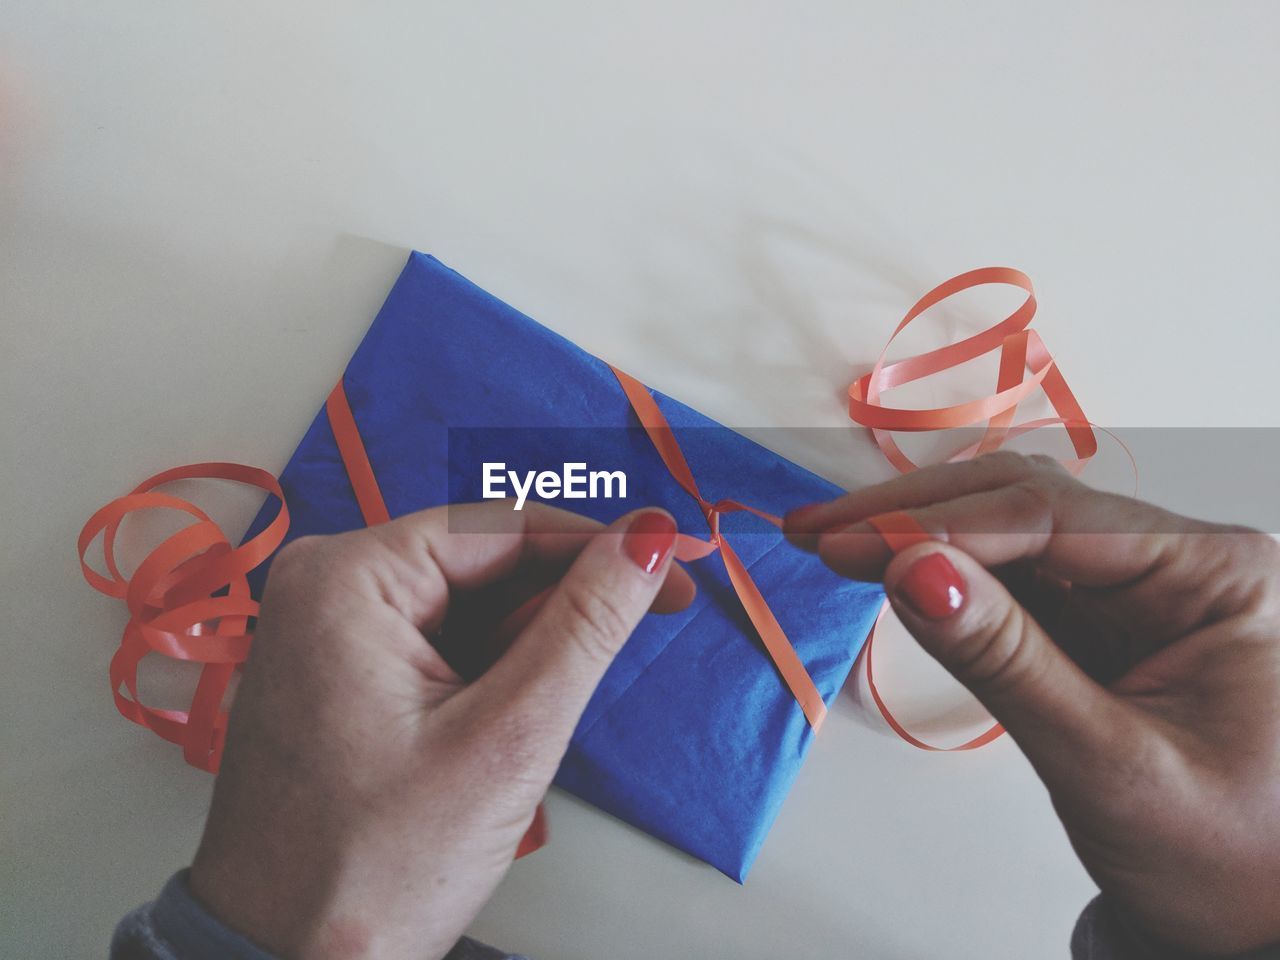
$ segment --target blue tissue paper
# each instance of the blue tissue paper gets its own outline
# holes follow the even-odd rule
[[[672,477],[639,424],[610,366],[482,290],[431,256],[414,252],[344,373],[345,392],[391,517],[450,502],[481,499],[483,461],[501,461],[520,473],[587,461],[591,469],[623,470],[627,478],[626,497],[552,501],[605,522],[639,506],[656,505],[671,512],[682,531],[706,539],[707,524],[698,506]],[[582,717],[556,778],[559,787],[714,866],[738,882],[744,880],[815,736],[768,656],[731,587],[721,559],[714,554],[686,565],[699,590],[691,607],[678,614],[646,616],[609,669]],[[846,581],[785,541],[777,529],[748,513],[724,514],[721,524],[828,704],[840,690],[883,600],[880,586]],[[733,498],[772,514],[838,495],[841,489],[678,402],[653,391],[707,499]],[[287,537],[341,532],[365,526],[323,407],[280,476],[292,521]],[[268,504],[248,532],[254,534],[275,512]]]

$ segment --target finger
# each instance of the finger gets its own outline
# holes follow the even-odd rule
[[[889,563],[884,579],[887,595],[904,625],[928,653],[967,687],[1007,729],[1051,788],[1087,782],[1097,785],[1101,777],[1126,770],[1124,761],[1141,748],[1146,731],[1135,709],[1094,682],[1065,654],[980,562],[953,546],[927,542],[905,550]]]
[[[555,580],[604,527],[598,522],[578,514],[531,502],[517,512],[509,500],[440,506],[411,514],[381,525],[333,538],[344,543],[334,554],[344,558],[352,578],[367,577],[369,586],[420,629],[430,633],[438,629],[446,614],[450,590],[475,589],[526,571]],[[693,597],[694,587],[685,570],[676,566],[668,573],[673,584],[661,605],[677,609]]]
[[[1186,532],[1212,528],[1136,500],[1095,491],[1065,475],[1041,477],[904,511],[935,539],[953,544],[987,567],[1033,559],[1042,568],[1081,586],[1102,587],[1131,583],[1165,563]],[[893,553],[868,521],[861,522],[819,535],[818,553],[831,568],[853,579],[878,580]]]
[[[845,526],[885,512],[923,506],[969,494],[998,488],[1042,474],[1066,475],[1064,469],[1051,458],[1039,455],[1028,457],[1005,451],[998,451],[965,461],[927,466],[891,480],[860,489],[828,502],[806,505],[788,513],[784,519],[784,532],[793,543],[810,550],[817,550],[817,535],[832,528]]]
[[[524,763],[541,762],[549,778],[598,682],[652,602],[670,566],[676,535],[675,522],[662,510],[644,510],[622,518],[596,537],[582,552],[562,581],[555,587],[504,656],[458,699],[467,698],[469,707],[489,716],[509,738],[513,729],[534,746],[522,755]]]
[[[562,579],[576,557],[577,553],[550,561],[543,559],[522,563],[512,575],[473,589],[453,591],[450,600],[450,612],[445,627],[460,617],[492,622],[500,621],[535,595],[546,592]],[[692,581],[677,565],[673,565],[650,609],[653,613],[669,613],[684,609],[692,600],[696,590]]]
[[[454,671],[466,680],[474,680],[490,667],[532,620],[563,574],[561,570],[556,577],[522,576],[450,597],[448,614],[440,628],[428,638]],[[693,582],[678,566],[673,564],[648,612],[663,614],[678,612],[690,605],[697,591]]]

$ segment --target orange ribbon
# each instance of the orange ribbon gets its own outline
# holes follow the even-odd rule
[[[390,521],[390,516],[354,419],[353,413],[346,395],[343,381],[339,380],[326,400],[326,414],[350,483],[366,526],[373,526]]]
[[[952,456],[952,460],[993,451],[1014,433],[1041,426],[1064,425],[1078,458],[1064,461],[1064,465],[1081,467],[1098,451],[1094,430],[1038,334],[1027,328],[1038,309],[1031,281],[1024,273],[1010,268],[990,267],[966,272],[939,285],[918,300],[894,329],[871,370],[849,387],[849,417],[870,429],[876,442],[888,460],[902,473],[918,468],[897,445],[888,431],[922,432],[955,428],[986,422],[986,430],[980,441]],[[956,343],[886,365],[886,355],[895,338],[915,319],[938,303],[962,291],[987,284],[1009,284],[1027,292],[1025,300],[1012,314],[993,326]],[[881,392],[947,370],[997,350],[1001,353],[995,394],[948,407],[928,409],[889,408],[881,402]],[[1011,426],[1018,405],[1040,387],[1059,416]]]
[[[915,737],[899,722],[886,703],[874,680],[873,661],[873,645],[876,631],[890,607],[887,601],[882,607],[864,645],[862,655],[868,688],[874,702],[885,721],[899,737],[919,749],[935,752],[956,752],[976,749],[993,741],[1003,734],[1004,728],[997,722],[974,738],[955,746],[943,748],[932,745]],[[870,518],[868,522],[879,534],[893,552],[897,553],[909,547],[932,539],[920,524],[906,512],[896,511]]]
[[[785,684],[797,701],[815,733],[821,726],[826,714],[826,705],[806,669],[746,568],[720,529],[720,515],[727,512],[748,511],[781,528],[780,518],[733,500],[708,501],[701,494],[691,470],[667,421],[646,387],[634,378],[611,366],[639,420],[667,468],[677,482],[699,505],[710,530],[710,542],[685,537],[677,551],[678,559],[689,560],[706,556],[718,549],[733,588]]]
[[[121,715],[182,746],[187,762],[215,773],[219,767],[226,731],[227,711],[221,706],[235,669],[247,657],[251,636],[247,621],[258,614],[258,604],[251,598],[246,574],[269,557],[281,543],[290,521],[278,481],[266,471],[236,463],[200,463],[161,472],[97,511],[85,525],[77,542],[83,576],[97,591],[125,600],[130,616],[109,668],[114,699]],[[174,481],[205,478],[230,480],[258,487],[281,501],[278,515],[256,536],[235,548],[218,525],[190,501],[153,490]],[[203,665],[188,711],[153,708],[142,703],[136,687],[139,662],[150,652]],[[189,515],[197,521],[163,541],[144,558],[130,578],[120,573],[115,556],[115,539],[124,517],[143,509],[173,509]],[[98,533],[102,535],[106,577],[89,566],[85,555]]]
[[[981,439],[951,456],[954,461],[993,451],[1013,437],[1045,426],[1064,425],[1077,458],[1060,460],[1072,472],[1077,474],[1098,450],[1094,430],[1038,334],[1028,327],[1038,307],[1030,279],[1023,272],[1003,267],[987,267],[962,274],[934,287],[912,306],[890,336],[871,370],[849,387],[849,417],[869,429],[885,457],[902,473],[918,468],[890,436],[889,431],[934,431],[987,423]],[[964,340],[886,365],[886,355],[895,338],[913,321],[930,308],[959,292],[986,284],[1009,284],[1025,291],[1027,297],[1016,310],[1000,322]],[[880,401],[883,391],[936,374],[997,350],[1000,354],[996,388],[992,395],[948,407],[928,409],[889,408]],[[920,749],[945,752],[975,749],[999,737],[1004,729],[997,723],[972,740],[950,748],[935,747],[911,735],[890,711],[874,681],[873,646],[876,630],[890,607],[885,602],[861,652],[868,688],[881,715],[898,736]],[[927,532],[907,513],[895,512],[867,520],[895,553],[930,538]],[[1013,424],[1017,406],[1038,388],[1044,391],[1057,416]]]

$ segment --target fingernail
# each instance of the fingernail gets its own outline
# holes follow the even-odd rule
[[[964,603],[964,583],[959,573],[943,553],[931,553],[915,562],[898,581],[894,589],[897,596],[914,612],[921,617],[932,620],[944,619],[956,613]]]
[[[676,525],[669,515],[656,511],[644,512],[632,522],[623,537],[623,550],[635,564],[647,573],[652,573],[663,564],[673,549],[676,537]]]

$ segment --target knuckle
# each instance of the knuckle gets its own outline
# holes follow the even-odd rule
[[[275,594],[291,592],[312,579],[323,566],[324,538],[316,536],[304,536],[290,542],[280,549],[272,561],[265,588]]]
[[[1248,527],[1226,527],[1220,528],[1204,539],[1215,555],[1220,559],[1225,572],[1239,579],[1250,573],[1260,574],[1273,581],[1277,579],[1276,575],[1280,568],[1280,544],[1270,535]]]
[[[1032,459],[1018,452],[1007,450],[996,450],[976,458],[972,462],[982,468],[995,473],[1001,476],[1014,477],[1032,473],[1034,469]]]
[[[610,659],[629,633],[629,620],[617,602],[602,592],[586,588],[567,589],[565,598],[571,614],[567,630],[571,641],[588,657]]]
[[[1011,486],[1011,494],[1020,499],[1029,512],[1036,514],[1052,514],[1062,493],[1062,488],[1057,478],[1044,475],[1035,475],[1018,481]]]
[[[380,539],[369,528],[344,533],[325,535],[307,535],[292,541],[278,552],[272,562],[272,575],[279,568],[283,568],[282,579],[297,579],[313,582],[319,579],[347,575],[351,569],[366,565],[383,552]]]
[[[999,695],[1026,683],[1039,668],[1040,660],[1035,653],[1034,633],[1036,628],[1029,615],[1017,603],[1010,603],[994,617],[985,618],[975,626],[959,653],[958,669],[973,685],[989,695]]]
[[[1001,449],[982,455],[968,462],[998,479],[1011,483],[1026,481],[1054,482],[1070,478],[1070,474],[1058,459],[1043,453],[1024,454],[1016,451]]]
[[[536,717],[527,716],[521,713],[503,712],[492,717],[479,732],[478,742],[470,752],[475,759],[480,777],[487,783],[521,784],[549,780],[550,768],[557,762],[566,745]]]
[[[1271,535],[1250,527],[1231,527],[1226,531],[1236,546],[1243,554],[1247,561],[1273,570],[1280,567],[1280,542]]]
[[[1280,541],[1271,535],[1249,527],[1226,527],[1213,539],[1219,546],[1222,558],[1224,593],[1230,593],[1230,585],[1235,584],[1243,593],[1237,604],[1238,608],[1250,609],[1272,620],[1280,618]]]
[[[345,564],[348,560],[346,548],[340,544],[341,536],[304,536],[288,543],[273,558],[264,587],[257,634],[261,635],[269,624],[272,643],[292,646],[296,643],[314,644],[320,642],[320,636],[332,633],[331,629],[314,630],[301,627],[305,623],[313,627],[333,627],[327,619],[333,612],[332,586],[341,579],[347,579]]]
[[[1063,464],[1058,459],[1047,454],[1039,453],[1029,455],[1028,459],[1039,471],[1046,471],[1054,475],[1061,476],[1070,476]]]
[[[282,567],[287,569],[310,560],[323,545],[323,538],[312,535],[297,538],[288,543],[279,550],[273,562],[273,568],[278,569]]]
[[[1262,534],[1262,538],[1265,542],[1258,545],[1258,551],[1261,557],[1257,567],[1263,572],[1266,585],[1265,593],[1270,602],[1269,607],[1273,614],[1280,619],[1280,542],[1270,535]]]

